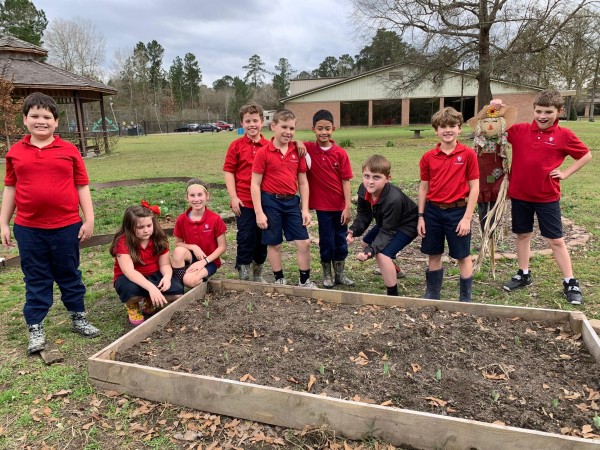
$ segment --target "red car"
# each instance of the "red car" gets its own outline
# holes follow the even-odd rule
[[[220,130],[234,131],[234,125],[226,122],[224,121],[216,121],[215,124]]]

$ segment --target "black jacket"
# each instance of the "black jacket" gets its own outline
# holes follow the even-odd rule
[[[371,245],[365,248],[364,252],[373,255],[381,252],[389,243],[399,230],[413,238],[417,236],[418,206],[398,187],[387,182],[376,204],[372,206],[365,198],[366,190],[362,183],[358,190],[357,212],[356,217],[349,229],[353,231],[353,236],[358,237],[364,233],[374,218],[376,225],[380,226],[380,231]]]

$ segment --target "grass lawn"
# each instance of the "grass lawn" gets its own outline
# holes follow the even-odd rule
[[[23,305],[24,287],[20,270],[16,268],[0,270],[0,345],[3,350],[0,354],[0,448],[43,447],[42,443],[55,448],[182,448],[171,439],[185,424],[181,417],[189,413],[181,409],[152,406],[159,414],[149,413],[143,421],[138,416],[144,402],[123,396],[112,397],[94,391],[87,381],[85,359],[130,329],[124,311],[112,287],[112,261],[105,246],[82,250],[81,268],[88,291],[86,304],[91,320],[103,330],[103,337],[88,341],[71,333],[67,316],[56,291],[55,304],[46,320],[47,339],[60,345],[66,363],[45,367],[39,357],[26,357],[27,335],[21,311]],[[92,183],[156,177],[198,177],[208,183],[223,183],[221,168],[228,144],[239,136],[234,132],[176,134],[121,138],[116,150],[111,155],[88,159],[86,163]],[[600,318],[600,256],[598,212],[600,208],[600,191],[598,187],[600,136],[600,123],[566,122],[593,151],[594,159],[570,179],[562,182],[562,214],[593,235],[587,245],[572,252],[575,275],[582,280],[585,303],[580,309],[590,318]],[[355,175],[352,185],[355,193],[358,186],[362,162],[373,153],[385,154],[392,162],[392,182],[400,184],[415,200],[419,176],[418,162],[422,154],[437,143],[432,129],[423,132],[424,139],[413,139],[409,128],[358,128],[337,130],[334,136],[338,142],[351,141],[352,145],[347,147]],[[486,266],[475,278],[473,300],[479,302],[548,308],[574,309],[562,299],[559,272],[552,258],[537,256],[530,262],[536,283],[528,290],[507,294],[500,289],[501,283],[516,271],[515,260],[502,260],[497,265],[497,279],[493,280]],[[163,208],[163,215],[175,216],[185,209],[184,183],[174,182],[92,190],[96,216],[96,234],[113,233],[120,222],[125,208],[144,199]],[[378,293],[384,293],[383,281],[371,273],[374,264],[362,265],[349,256],[348,267],[357,284],[354,290]],[[401,295],[420,297],[424,288],[424,263],[420,261],[403,261],[408,277],[398,282]],[[228,211],[228,198],[224,189],[212,189],[211,209],[221,212]],[[284,245],[286,275],[294,282],[298,279],[293,247]],[[234,278],[235,249],[230,249],[224,257],[224,265],[216,276]],[[321,280],[318,249],[312,245],[312,268],[316,282]],[[458,298],[457,281],[446,281],[443,292],[444,298]],[[448,279],[456,280],[459,272],[455,266],[446,263]],[[150,433],[142,433],[130,423],[145,421]],[[312,140],[312,132],[302,131],[296,134],[298,139]],[[234,248],[235,233],[230,229],[227,238]],[[0,248],[0,257],[15,254]]]

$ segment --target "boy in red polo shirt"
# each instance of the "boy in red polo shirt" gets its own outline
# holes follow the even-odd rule
[[[518,273],[502,286],[505,291],[512,291],[532,284],[533,280],[529,270],[530,244],[534,221],[534,213],[537,217],[541,234],[547,239],[559,268],[563,276],[563,293],[570,304],[581,305],[583,300],[578,280],[574,278],[570,256],[563,237],[560,203],[560,180],[566,179],[591,160],[592,154],[573,132],[558,125],[558,118],[563,108],[564,101],[559,91],[552,89],[540,92],[534,100],[534,119],[532,123],[523,123],[515,124],[507,130],[508,140],[512,145],[512,160],[508,195],[511,199],[512,230],[516,235],[517,247]],[[562,171],[560,167],[567,155],[576,160]],[[496,99],[491,102],[492,106],[502,107],[502,100]]]
[[[89,323],[85,316],[84,296],[86,291],[79,269],[79,243],[91,238],[94,227],[94,215],[87,171],[77,148],[72,144],[61,140],[54,132],[58,125],[58,109],[54,99],[37,91],[26,98],[23,105],[23,123],[31,133],[12,146],[6,157],[6,171],[0,216],[1,243],[6,247],[11,246],[10,220],[16,208],[17,213],[14,222],[14,236],[17,241],[26,290],[23,312],[29,332],[28,354],[39,352],[45,348],[45,335],[43,329],[43,321],[53,303],[53,286],[55,281],[61,290],[61,299],[72,319],[72,331],[87,337],[97,337],[101,332]],[[83,223],[79,215],[80,206],[85,219]]]
[[[355,283],[345,275],[345,260],[348,254],[348,245],[346,241],[346,237],[351,216],[351,193],[350,180],[353,176],[352,170],[347,152],[330,139],[335,129],[333,115],[328,110],[318,110],[313,117],[313,129],[317,141],[304,143],[307,153],[306,157],[308,168],[307,176],[311,193],[309,201],[309,208],[316,210],[318,222],[320,255],[323,272],[323,287],[332,288],[336,284],[351,286]],[[335,275],[332,279],[332,264]]]
[[[252,174],[252,166],[256,153],[259,149],[268,145],[269,141],[261,135],[261,131],[264,120],[263,108],[254,102],[241,107],[239,114],[242,126],[244,130],[244,136],[233,141],[228,148],[223,167],[225,182],[230,199],[230,206],[236,217],[237,227],[237,245],[236,266],[241,280],[252,280],[258,282],[266,282],[262,275],[263,265],[267,256],[267,246],[261,243],[262,230],[257,226],[250,190]],[[253,262],[252,275],[250,275],[250,266]]]
[[[317,287],[310,279],[310,242],[306,227],[312,222],[308,204],[309,190],[306,172],[307,167],[305,158],[300,158],[292,141],[295,131],[296,118],[292,112],[283,108],[274,114],[271,126],[274,136],[268,146],[262,148],[256,153],[252,169],[251,192],[258,227],[262,230],[262,242],[268,246],[268,258],[274,273],[276,284],[286,284],[281,261],[281,246],[284,234],[287,241],[293,241],[297,249],[297,258],[300,274],[298,286],[312,288]],[[299,190],[302,201],[300,209],[300,198],[295,194]]]
[[[462,114],[451,107],[447,107],[432,115],[432,126],[440,140],[436,147],[423,155],[420,162],[420,176],[421,180],[418,193],[418,235],[422,237],[421,252],[428,255],[428,267],[426,273],[426,291],[423,298],[430,299],[439,299],[443,280],[442,255],[444,251],[444,240],[448,242],[450,256],[458,261],[460,272],[459,286],[460,290],[459,300],[463,302],[471,302],[472,278],[472,260],[470,255],[471,221],[479,192],[479,173],[476,154],[473,150],[458,142],[457,138],[460,133],[463,120]]]

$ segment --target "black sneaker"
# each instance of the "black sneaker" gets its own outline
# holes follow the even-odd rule
[[[511,291],[525,287],[531,285],[533,282],[531,271],[527,274],[523,274],[523,270],[519,269],[516,275],[511,278],[508,282],[503,285],[503,289],[510,292]]]
[[[573,305],[581,305],[583,302],[581,291],[579,286],[579,282],[574,278],[571,278],[568,283],[563,280],[564,294],[568,302]]]

